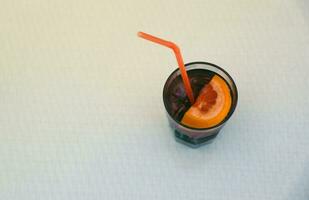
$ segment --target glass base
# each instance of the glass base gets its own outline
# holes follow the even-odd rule
[[[175,137],[176,141],[186,145],[192,148],[197,148],[204,145],[212,143],[214,139],[218,134],[219,131],[216,133],[212,135],[200,138],[192,138],[179,132],[176,130],[173,132],[175,133]]]

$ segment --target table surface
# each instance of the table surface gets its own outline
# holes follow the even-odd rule
[[[309,4],[306,0],[200,1],[159,1],[55,0],[51,1],[33,0],[2,0],[0,11],[0,199],[14,200],[21,199],[93,200],[98,199],[177,199],[181,200],[198,199],[264,199],[309,200]],[[192,149],[176,142],[167,121],[162,101],[162,91],[165,80],[177,66],[175,58],[170,50],[138,38],[135,33],[141,30],[174,41],[181,47],[185,62],[200,61],[212,62],[226,69],[234,78],[239,90],[239,102],[235,113],[212,144],[198,149]]]

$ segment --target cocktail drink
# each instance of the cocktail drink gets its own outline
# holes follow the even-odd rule
[[[163,93],[163,99],[170,125],[175,131],[175,136],[177,140],[192,147],[198,147],[204,144],[208,143],[214,139],[236,108],[238,95],[236,86],[233,80],[229,74],[221,68],[213,64],[205,62],[195,62],[184,65],[183,59],[179,47],[174,43],[139,31],[138,36],[148,40],[154,42],[172,49],[175,54],[179,68],[172,73],[167,80],[164,86]]]
[[[221,68],[213,64],[204,62],[193,62],[185,65],[186,69],[191,85],[195,101],[192,106],[186,94],[181,76],[178,69],[171,74],[164,85],[163,94],[163,99],[170,125],[175,131],[175,136],[177,140],[192,147],[197,147],[210,142],[214,139],[236,108],[238,95],[236,86],[230,75]]]

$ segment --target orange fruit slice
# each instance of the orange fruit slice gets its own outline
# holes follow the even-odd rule
[[[181,123],[190,127],[197,128],[208,128],[216,125],[220,123],[227,115],[230,109],[232,100],[231,99],[230,89],[225,81],[219,76],[215,75],[208,84],[205,85],[201,90],[193,106],[191,106],[182,119]]]

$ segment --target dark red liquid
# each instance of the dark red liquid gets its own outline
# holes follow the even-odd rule
[[[183,82],[181,76],[179,75],[173,80],[164,96],[166,103],[167,110],[172,117],[177,121],[180,122],[185,113],[190,107],[191,105],[189,100],[185,92]],[[196,99],[201,89],[208,83],[209,83],[212,78],[216,73],[213,72],[208,70],[202,69],[193,69],[195,70],[191,70],[187,71],[190,81],[191,85],[194,95],[195,99]]]

